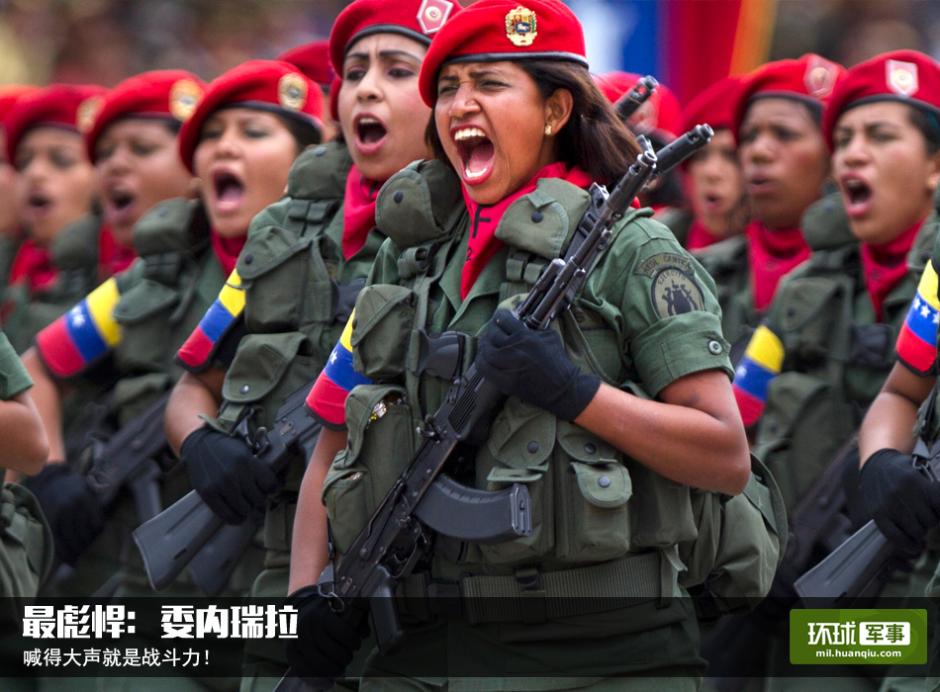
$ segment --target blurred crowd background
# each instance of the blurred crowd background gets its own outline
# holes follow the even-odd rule
[[[0,83],[94,82],[109,87],[129,75],[148,69],[176,67],[190,69],[209,79],[249,58],[269,58],[299,43],[326,37],[333,19],[346,3],[337,0],[57,0],[0,0]],[[767,59],[794,57],[811,50],[848,66],[888,49],[914,48],[940,59],[940,3],[935,0],[691,0],[695,14],[719,14],[734,6],[750,16],[750,24],[737,26],[739,43],[742,35],[751,45],[751,54],[731,66],[730,72],[744,71]],[[704,46],[735,43],[735,27],[719,24],[703,27],[699,20],[688,21],[683,33],[671,31],[679,21],[661,17],[656,31],[650,31],[651,15],[675,10],[683,0],[568,0],[585,24],[594,72],[622,69],[661,74],[649,56],[650,46],[682,40],[702,26]],[[685,100],[693,95],[699,85],[676,89]]]

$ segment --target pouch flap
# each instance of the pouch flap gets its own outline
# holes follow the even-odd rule
[[[493,484],[499,487],[516,483],[533,483],[541,479],[548,467],[547,463],[529,468],[509,468],[495,467],[491,469],[486,478],[487,484]]]
[[[266,226],[252,226],[249,238],[238,259],[237,268],[240,278],[250,280],[268,273],[308,247],[312,240],[312,236],[297,237],[297,234],[276,225]]]
[[[372,423],[383,417],[388,412],[388,407],[393,406],[405,400],[405,391],[402,387],[381,384],[377,385],[359,385],[353,388],[346,399],[346,417],[347,429],[351,432],[348,436],[348,459],[350,464],[356,460],[360,452],[364,436],[362,432]]]
[[[452,215],[463,209],[459,182],[450,166],[440,161],[416,161],[391,177],[381,189],[376,203],[376,225],[402,249],[415,246],[445,236]]]
[[[179,292],[159,282],[146,278],[140,280],[128,290],[122,294],[114,309],[114,318],[121,324],[134,324],[142,321],[160,312],[165,311],[175,306],[179,300]]]
[[[632,495],[632,483],[629,473],[625,467],[618,462],[598,464],[590,464],[574,461],[569,463],[575,473],[580,491],[585,499],[592,505],[602,508],[612,508],[624,505]]]
[[[510,245],[527,251],[547,259],[552,259],[560,256],[569,236],[576,226],[587,207],[590,198],[586,191],[560,179],[548,178],[537,181],[537,189],[513,202],[507,209],[495,230],[495,236]],[[537,224],[538,233],[533,232],[533,224]]]
[[[568,421],[558,421],[558,430],[557,437],[561,446],[570,457],[586,464],[597,464],[620,463],[620,454],[613,446],[577,425]]]
[[[134,247],[139,256],[143,256],[171,252],[192,252],[195,245],[208,239],[209,231],[209,224],[201,202],[184,198],[174,198],[157,204],[138,221],[133,230],[133,241]]]
[[[339,143],[325,143],[305,150],[298,155],[289,172],[287,190],[287,197],[322,200],[330,199],[341,200],[345,189],[345,183],[352,161],[347,147]]]
[[[819,315],[826,304],[839,288],[839,284],[830,278],[805,276],[796,281],[785,284],[785,294],[781,294],[781,304],[787,306],[780,316],[780,327],[785,331],[797,332],[810,321]]]
[[[222,390],[223,397],[228,401],[241,404],[253,402],[260,400],[272,391],[282,378],[307,338],[300,331],[268,334],[249,334],[242,338],[234,359],[226,375]]]
[[[487,445],[492,456],[506,467],[518,469],[529,469],[540,464],[548,459],[554,447],[556,431],[556,418],[546,411],[523,402],[511,396],[493,423]]]

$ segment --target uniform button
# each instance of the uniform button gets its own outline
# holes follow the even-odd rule
[[[716,355],[720,355],[723,351],[722,345],[719,341],[715,340],[710,340],[708,343],[708,349],[711,354]]]
[[[531,216],[531,220],[535,223],[540,223],[543,219],[544,218],[542,213],[538,211],[534,211]]]
[[[535,441],[530,441],[527,445],[527,450],[529,453],[534,454],[538,452],[540,448],[539,442]]]
[[[396,191],[393,197],[394,200],[396,204],[400,204],[403,201],[404,197],[404,193],[401,191]]]
[[[244,384],[240,389],[241,394],[246,394],[250,392],[251,388],[249,384]]]
[[[244,260],[245,265],[249,265],[253,263],[253,255],[249,253],[245,255]]]
[[[322,145],[318,146],[314,149],[314,156],[318,157],[322,157],[326,152],[327,150],[325,146]]]
[[[611,479],[607,475],[601,476],[598,480],[598,485],[602,488],[606,488],[610,487],[611,483]]]
[[[592,455],[596,453],[597,449],[595,444],[589,442],[584,445],[584,451],[588,454]]]

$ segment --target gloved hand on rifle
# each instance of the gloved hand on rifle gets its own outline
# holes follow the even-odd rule
[[[915,559],[924,549],[927,532],[940,524],[940,483],[933,482],[925,475],[914,467],[911,456],[892,449],[882,449],[873,454],[862,467],[859,481],[862,497],[878,528],[892,544],[902,558]]]
[[[24,481],[24,485],[36,496],[53,534],[56,556],[62,562],[73,565],[101,532],[104,525],[104,513],[99,501],[83,476],[71,470],[65,462],[49,462],[39,474]]]
[[[282,482],[268,464],[254,456],[243,440],[204,426],[189,434],[181,446],[180,455],[193,487],[212,511],[227,523],[236,525],[244,523],[250,516],[263,516],[266,508],[267,498],[281,487]]]
[[[306,586],[288,596],[287,603],[298,609],[297,638],[287,641],[287,658],[293,675],[302,678],[317,678],[334,679],[342,676],[362,642],[369,634],[368,611],[350,607],[341,615],[333,611],[327,598],[321,595],[316,586]]]
[[[560,335],[554,330],[535,330],[527,328],[509,309],[498,309],[480,340],[478,352],[481,371],[504,393],[546,410],[564,420],[575,420],[593,398],[601,384],[600,378],[594,373],[583,373],[569,358]]]

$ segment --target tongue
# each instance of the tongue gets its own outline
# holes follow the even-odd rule
[[[484,141],[479,144],[474,146],[466,162],[466,170],[471,173],[479,173],[485,170],[490,164],[494,154],[494,148],[492,142],[488,141]]]

